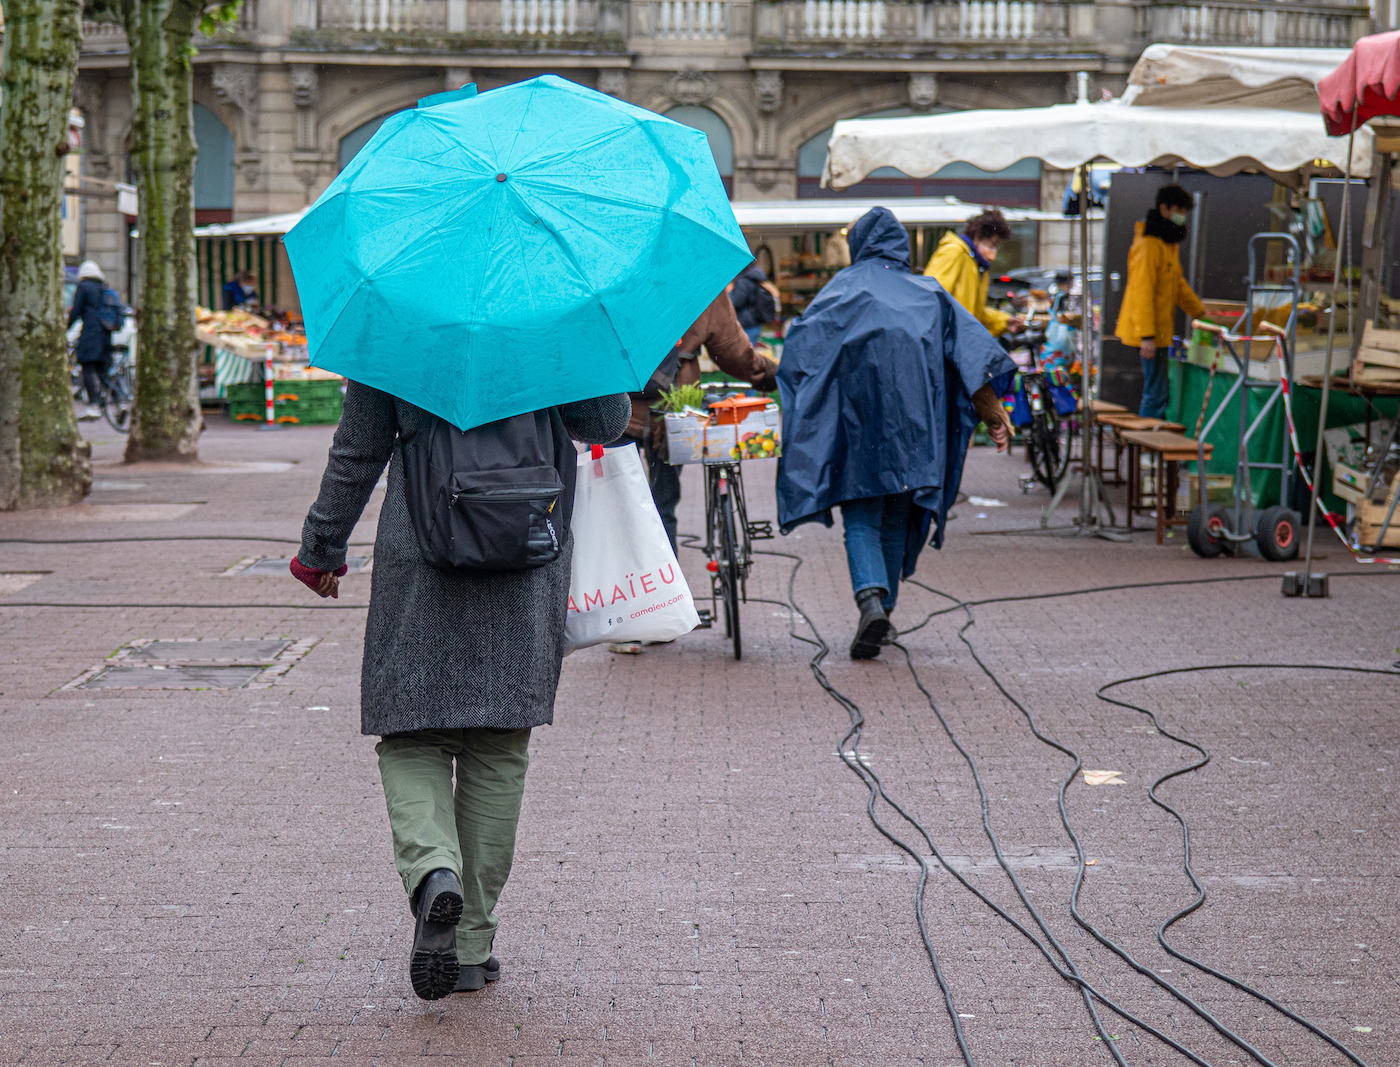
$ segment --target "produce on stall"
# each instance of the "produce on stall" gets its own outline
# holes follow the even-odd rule
[[[265,377],[270,366],[274,383],[274,419],[280,423],[338,423],[344,394],[343,377],[310,365],[306,338],[299,321],[285,317],[280,321],[243,310],[218,311],[198,307],[196,331],[199,340],[215,349],[212,384],[227,399],[230,415],[235,421],[266,422]]]

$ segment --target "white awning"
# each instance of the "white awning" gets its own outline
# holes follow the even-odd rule
[[[211,224],[195,228],[194,233],[195,238],[211,238],[216,237],[231,238],[281,235],[287,233],[298,222],[308,209],[295,212],[268,216],[222,224]]]
[[[982,212],[985,205],[967,203],[952,197],[869,199],[842,198],[735,202],[731,205],[738,222],[745,231],[782,229],[801,230],[845,227],[873,208],[877,206],[888,208],[904,225],[957,225]],[[1046,222],[1065,222],[1065,218],[1061,213],[1028,209],[1002,208],[1003,215],[1011,222],[1037,221]]]
[[[1346,138],[1329,138],[1319,116],[1278,109],[1129,107],[1117,102],[1102,104],[1079,103],[1042,108],[978,110],[902,118],[850,120],[837,123],[830,140],[822,184],[845,189],[880,167],[891,166],[912,177],[925,177],[958,160],[991,171],[1001,170],[1025,157],[1038,157],[1053,168],[1068,169],[1100,159],[1128,166],[1191,166],[1223,177],[1244,170],[1262,170],[1281,183],[1299,185],[1310,175],[1340,173],[1345,163]],[[1373,136],[1366,127],[1357,131],[1352,171],[1355,177],[1369,177]]]
[[[1232,48],[1154,44],[1145,49],[1129,75],[1123,102],[1137,106],[1186,107],[1262,107],[1319,113],[1317,82],[1340,65],[1349,53],[1347,49],[1303,48]]]
[[[967,203],[951,197],[872,199],[824,198],[817,199],[733,202],[731,206],[741,227],[745,229],[782,229],[799,230],[829,228],[835,229],[848,225],[874,206],[886,206],[906,225],[958,224],[984,210],[984,205]],[[304,215],[303,211],[245,220],[233,223],[205,225],[194,230],[196,238],[234,238],[283,235]],[[1026,209],[1002,208],[1008,221],[1066,221],[1059,213]]]

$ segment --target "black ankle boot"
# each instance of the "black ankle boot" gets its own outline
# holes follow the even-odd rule
[[[882,642],[891,629],[890,621],[881,603],[886,593],[884,589],[875,588],[862,591],[857,597],[857,604],[861,612],[856,635],[850,647],[850,659],[855,660],[873,659],[879,656]]]
[[[453,870],[442,868],[429,872],[417,889],[411,902],[416,921],[409,976],[415,993],[424,1000],[436,1000],[450,995],[458,982],[460,968],[457,954],[455,933],[462,914],[464,904],[460,880]]]

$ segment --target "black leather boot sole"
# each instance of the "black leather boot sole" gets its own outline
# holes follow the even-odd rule
[[[417,996],[425,1000],[436,1000],[450,995],[456,987],[460,970],[456,949],[456,927],[462,916],[463,900],[461,884],[456,874],[447,868],[432,871],[424,880],[418,893],[415,933],[410,966],[411,983]]]
[[[475,992],[483,988],[487,983],[499,980],[501,973],[500,961],[493,955],[484,964],[462,966],[453,992]]]
[[[870,592],[861,597],[857,602],[862,612],[856,635],[850,647],[849,655],[852,660],[866,660],[878,657],[884,640],[891,630],[891,623],[881,604],[883,594],[878,592]]]

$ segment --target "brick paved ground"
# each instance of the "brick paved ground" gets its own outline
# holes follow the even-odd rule
[[[503,981],[483,993],[427,1004],[412,997],[405,966],[412,925],[394,872],[371,741],[357,733],[362,610],[325,607],[288,577],[218,577],[244,557],[284,551],[265,542],[0,546],[0,572],[48,571],[39,580],[5,579],[0,604],[38,600],[85,606],[0,608],[3,799],[0,809],[0,1061],[12,1063],[398,1063],[423,1055],[474,1064],[955,1064],[961,1062],[911,906],[918,869],[869,824],[863,788],[835,754],[848,717],[814,682],[782,606],[755,602],[745,611],[746,659],[734,663],[716,633],[702,631],[634,658],[589,649],[566,662],[555,726],[536,731],[516,870],[500,905]],[[1395,680],[1337,673],[1232,670],[1139,683],[1122,692],[1210,750],[1212,763],[1161,791],[1191,819],[1194,861],[1211,899],[1175,933],[1178,946],[1251,981],[1343,1039],[1373,1067],[1400,1062],[1397,799],[1400,741]],[[1156,923],[1191,900],[1176,825],[1144,796],[1147,784],[1191,754],[1150,730],[1143,716],[1094,700],[1096,686],[1133,673],[1192,664],[1299,660],[1384,667],[1396,658],[1400,580],[1339,578],[1330,601],[1283,601],[1275,579],[979,607],[969,637],[1050,735],[1082,752],[1087,767],[1122,771],[1124,784],[1069,789],[1068,806],[1089,855],[1083,913],[1280,1063],[1342,1064],[1342,1057],[1256,1002],[1166,956],[1153,940]],[[1077,864],[1054,803],[1071,761],[1040,744],[972,661],[949,614],[907,639],[917,668],[982,771],[1004,852],[1085,976],[1219,1066],[1251,1058],[1089,940],[1065,911]],[[0,516],[0,536],[297,535],[331,434],[317,427],[267,435],[212,419],[202,453],[221,470],[116,466],[121,442],[96,428],[99,490],[71,512]],[[838,532],[809,527],[773,546],[803,556],[796,596],[835,648],[827,672],[869,715],[863,750],[900,802],[922,819],[953,865],[1024,919],[983,835],[972,780],[897,656],[855,665],[843,654],[853,617]],[[978,1063],[1042,1067],[1110,1063],[1076,995],[1019,936],[935,867],[925,916]],[[925,552],[920,578],[964,598],[1135,581],[1281,570],[1257,560],[1198,561],[1182,544],[968,536],[973,529],[1032,524],[1039,497],[1015,489],[1020,463],[976,450],[963,489],[1009,502],[1005,509],[960,505],[943,553]],[[317,637],[317,645],[272,688],[229,692],[60,690],[133,638]],[[1117,1019],[1110,1026],[1133,1065],[1188,1062]],[[781,601],[791,563],[763,557],[750,592]],[[896,618],[906,626],[942,602],[907,586]],[[772,515],[770,475],[749,477],[754,517]],[[687,472],[683,527],[697,528],[698,483]],[[370,577],[349,576],[340,605],[365,603]],[[1329,544],[1329,568],[1356,570]],[[268,605],[189,610],[174,603]]]

